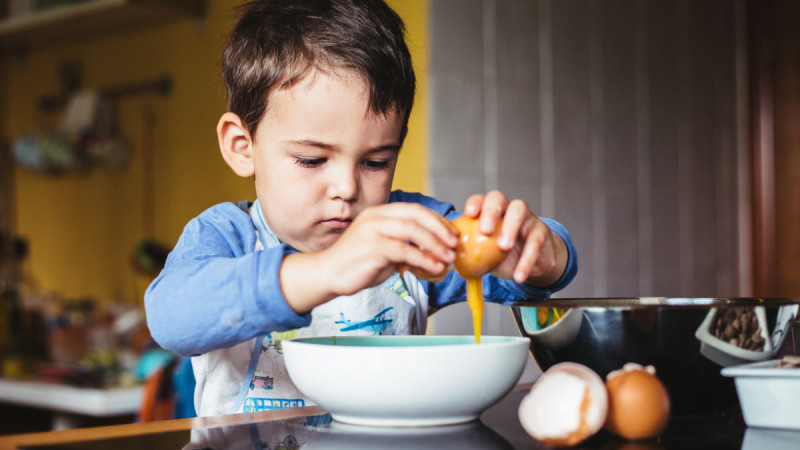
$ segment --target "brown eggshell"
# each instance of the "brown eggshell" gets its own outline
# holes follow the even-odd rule
[[[615,373],[609,374],[606,383],[608,394],[608,413],[605,428],[609,431],[624,438],[632,440],[653,438],[661,433],[667,425],[670,413],[670,402],[668,394],[663,384],[654,374],[643,368],[630,368],[626,365],[624,369]]]
[[[542,374],[522,401],[518,410],[520,422],[526,432],[539,441],[550,446],[573,446],[589,438],[601,429],[606,419],[607,405],[607,392],[603,380],[589,368],[580,364],[569,362],[564,362],[555,365]]]
[[[498,222],[494,232],[488,236],[479,231],[479,220],[465,216],[461,216],[452,222],[453,226],[458,230],[459,240],[456,250],[456,257],[454,265],[459,274],[465,278],[477,278],[489,272],[502,262],[507,254],[496,245],[502,226],[502,217]]]

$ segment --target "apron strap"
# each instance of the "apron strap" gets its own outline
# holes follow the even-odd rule
[[[253,378],[261,352],[264,337],[263,335],[255,338],[255,343],[247,373],[241,386],[238,394],[233,404],[233,407],[230,411],[230,413],[237,413],[245,398],[250,387],[250,384]]]

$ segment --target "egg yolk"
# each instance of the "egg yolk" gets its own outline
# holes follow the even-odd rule
[[[497,246],[497,242],[504,219],[500,218],[493,233],[487,236],[480,232],[478,219],[462,216],[450,222],[443,218],[441,219],[454,229],[460,238],[456,250],[456,258],[453,265],[460,275],[465,278],[467,286],[467,303],[471,311],[476,343],[480,344],[483,312],[482,276],[496,267],[508,254]],[[434,274],[418,268],[401,265],[398,270],[402,274],[409,269],[416,277],[432,282],[437,282],[443,279],[450,268],[446,268],[440,273]]]
[[[480,232],[478,219],[463,216],[453,220],[452,225],[459,233],[459,240],[456,250],[456,259],[454,263],[455,268],[467,281],[467,302],[472,314],[474,331],[476,343],[480,344],[482,318],[483,314],[482,275],[489,272],[503,260],[507,253],[496,246],[502,225],[502,218],[498,221],[494,233],[487,236]]]
[[[480,344],[483,309],[482,280],[479,276],[474,278],[467,278],[467,302],[472,314],[473,322],[473,326],[476,344]]]

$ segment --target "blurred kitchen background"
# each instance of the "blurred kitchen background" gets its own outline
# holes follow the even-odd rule
[[[387,0],[404,19],[419,81],[418,95],[394,187],[427,193],[461,206],[468,195],[496,188],[527,201],[536,213],[560,220],[570,231],[579,253],[580,271],[572,285],[557,295],[567,297],[648,296],[800,296],[800,39],[800,2],[793,0]],[[171,359],[152,343],[143,322],[142,294],[187,221],[215,203],[254,198],[253,181],[236,177],[220,158],[214,128],[226,106],[219,71],[220,54],[240,0],[0,0],[0,370],[0,433],[142,419],[141,382]],[[22,385],[3,382],[34,379],[103,392],[132,387],[91,412],[53,406],[61,392],[39,405],[20,400]],[[462,304],[438,312],[431,327],[438,334],[471,333],[471,319]],[[508,308],[489,307],[484,322],[484,334],[516,334]],[[41,385],[24,385],[41,394]]]

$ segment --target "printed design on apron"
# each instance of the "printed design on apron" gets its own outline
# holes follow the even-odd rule
[[[285,392],[284,388],[276,390],[275,379],[281,380],[290,379],[282,359],[281,340],[300,336],[298,330],[292,330],[287,332],[276,332],[268,334],[260,343],[260,351],[257,351],[259,362],[251,379],[248,393],[244,400],[243,412],[251,412],[287,408],[302,407],[306,405],[304,398],[287,397],[278,393]],[[262,364],[262,358],[266,358],[271,362],[268,364]]]
[[[314,404],[303,397],[289,377],[283,358],[281,340],[299,337],[349,335],[378,335],[411,334],[413,330],[412,320],[419,311],[415,301],[410,295],[401,276],[395,274],[381,286],[365,289],[351,296],[339,297],[315,308],[311,313],[311,323],[308,327],[282,332],[273,332],[255,339],[250,365],[240,390],[240,395],[234,403],[234,412],[251,412],[304,406]],[[257,232],[256,252],[280,244],[263,219],[259,203],[256,201],[251,209],[251,216]]]
[[[406,301],[412,304],[412,305],[416,305],[416,302],[409,292],[404,280],[397,272],[388,279],[382,284],[401,298]]]
[[[353,296],[341,297],[318,307],[312,312],[312,322],[311,326],[282,333],[271,333],[262,338],[254,354],[257,361],[252,375],[248,374],[248,389],[243,400],[243,412],[251,412],[305,406],[313,403],[304,398],[294,385],[284,364],[281,340],[298,337],[340,335],[378,335],[409,334],[410,327],[397,321],[396,311],[401,310],[408,317],[412,316],[412,306],[384,287],[378,287],[365,290]]]
[[[261,344],[261,354],[272,350],[281,355],[283,354],[281,343],[283,339],[291,339],[299,336],[298,330],[292,330],[285,332],[275,332],[269,333]],[[258,389],[267,390],[274,390],[274,377],[269,374],[270,373],[256,371],[250,385],[250,390]]]
[[[346,325],[338,330],[341,332],[345,332],[363,329],[368,329],[372,331],[376,334],[381,335],[389,328],[393,320],[391,314],[394,307],[390,306],[381,311],[370,319],[363,321],[354,323],[350,320],[345,319],[345,315],[344,312],[340,312],[341,319],[333,323]]]

